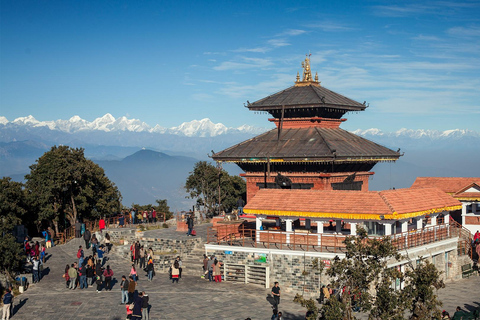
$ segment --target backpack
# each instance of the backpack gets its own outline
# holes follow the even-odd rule
[[[80,248],[77,253],[77,258],[81,258],[82,254],[82,250]]]

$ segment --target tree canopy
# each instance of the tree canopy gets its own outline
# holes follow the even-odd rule
[[[64,219],[68,220],[73,225],[78,217],[85,219],[94,218],[120,211],[121,205],[121,195],[117,187],[106,176],[103,169],[92,161],[85,158],[83,148],[71,148],[67,146],[54,146],[37,160],[30,168],[31,172],[26,175],[26,184],[27,196],[30,202],[34,206],[38,216],[36,220],[38,224],[46,223],[53,224],[57,233],[59,222]]]
[[[12,181],[9,177],[0,178],[0,251],[0,272],[7,274],[20,267],[23,260],[23,254],[22,245],[16,242],[16,240],[11,233],[16,225],[20,225],[27,212],[27,207],[25,193],[22,187],[22,183]]]
[[[210,213],[218,212],[222,210],[229,211],[234,208],[239,197],[243,197],[246,191],[246,183],[241,177],[229,175],[227,171],[217,167],[205,161],[201,161],[196,163],[193,170],[187,178],[185,188],[188,193],[190,198],[197,200],[197,205],[205,208]]]
[[[440,304],[434,291],[444,286],[443,282],[440,277],[441,273],[436,269],[434,265],[422,259],[414,267],[412,262],[406,262],[405,271],[388,265],[410,260],[406,257],[400,255],[389,237],[377,238],[369,238],[366,231],[362,228],[357,228],[358,236],[348,236],[345,241],[346,249],[345,257],[341,259],[337,256],[326,273],[331,279],[330,283],[331,287],[340,290],[340,294],[331,296],[328,302],[320,309],[324,320],[356,320],[353,310],[367,314],[371,320],[399,320],[407,318],[421,320],[429,320],[440,317]],[[306,300],[299,295],[293,300],[313,311],[311,319],[315,319],[319,309],[316,305],[314,299]],[[393,284],[398,282],[404,285],[393,289]]]

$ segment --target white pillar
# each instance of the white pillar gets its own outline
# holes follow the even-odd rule
[[[324,222],[322,221],[318,221],[316,222],[317,224],[317,233],[322,234],[324,233]]]
[[[383,223],[385,231],[385,235],[392,235],[392,224],[387,222],[385,223]]]
[[[408,221],[405,221],[401,223],[401,229],[402,233],[405,232],[409,231],[408,230]]]
[[[290,219],[285,219],[286,225],[286,243],[289,244],[290,242],[290,232],[292,232],[292,221],[294,220]]]
[[[432,226],[436,226],[437,224],[437,216],[431,216],[431,224]]]
[[[257,216],[256,219],[256,241],[259,242],[260,242],[260,235],[262,223],[263,218]]]
[[[355,223],[350,223],[350,235],[356,235],[356,228],[357,224]]]
[[[341,233],[341,220],[335,220],[336,224],[336,233],[339,234]]]
[[[416,220],[416,226],[417,230],[419,230],[423,228],[423,218],[421,218],[417,217]]]
[[[256,219],[256,230],[261,230],[262,222],[263,218],[257,216]]]
[[[467,203],[462,203],[462,225],[465,226],[465,219],[467,211]]]
[[[450,212],[445,212],[444,215],[444,224],[449,224],[450,222]]]
[[[292,230],[292,224],[293,220],[291,219],[285,219],[286,225],[286,230],[287,232],[291,232]]]

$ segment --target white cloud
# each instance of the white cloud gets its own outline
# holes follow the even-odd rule
[[[278,36],[280,37],[285,36],[297,36],[306,33],[306,31],[305,30],[297,29],[289,29],[277,35]]]
[[[239,48],[231,51],[234,52],[243,52],[260,53],[264,53],[270,50],[270,48],[264,47],[258,47],[254,48]]]
[[[280,47],[287,46],[291,45],[284,39],[271,39],[267,41],[268,44],[274,47]]]
[[[239,61],[226,61],[215,67],[214,66],[214,70],[220,71],[231,70],[236,70],[256,68],[262,68],[270,66],[274,63],[269,59],[255,58],[240,57]]]
[[[307,27],[315,29],[320,29],[325,32],[329,32],[350,31],[355,29],[353,28],[337,22],[329,21],[325,21],[321,22],[312,24],[308,24]]]
[[[465,37],[480,37],[480,27],[474,26],[468,27],[464,27],[458,26],[460,27],[453,27],[447,30],[447,34],[452,35],[450,36]]]

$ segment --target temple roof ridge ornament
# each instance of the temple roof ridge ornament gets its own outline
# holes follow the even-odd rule
[[[302,61],[301,65],[303,69],[303,77],[301,81],[300,80],[300,76],[298,72],[296,77],[295,86],[304,86],[311,85],[320,86],[320,82],[318,80],[318,73],[315,74],[315,79],[313,79],[310,64],[310,59],[311,53],[307,54],[306,53],[306,57],[304,61]]]

